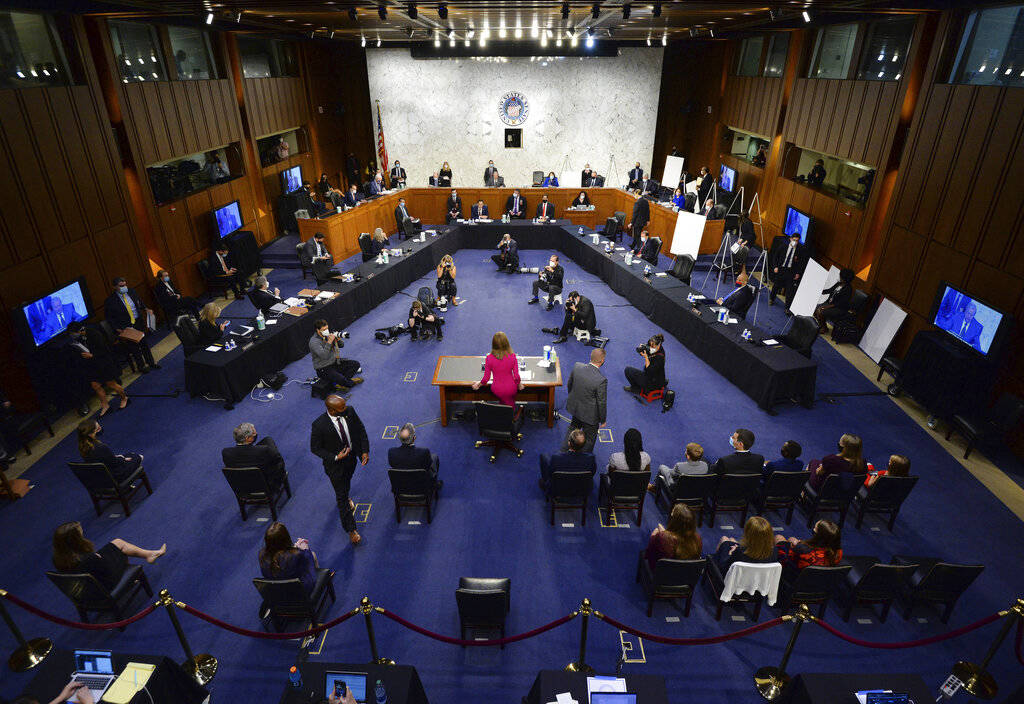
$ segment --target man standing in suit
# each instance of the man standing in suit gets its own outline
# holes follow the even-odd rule
[[[254,288],[250,293],[250,297],[252,304],[266,316],[272,306],[283,303],[280,297],[280,290],[276,287],[272,293],[269,289],[269,282],[266,276],[261,276],[256,277]]]
[[[571,472],[588,471],[592,477],[596,472],[596,460],[594,454],[585,448],[587,440],[584,430],[580,428],[571,428],[566,437],[567,446],[562,452],[551,455],[542,453],[539,458],[540,470],[540,477],[539,484],[542,490],[547,490],[553,472]],[[578,363],[577,366],[588,366]]]
[[[639,242],[640,236],[650,221],[650,209],[648,199],[642,195],[636,201],[633,208],[630,222],[625,226],[630,230],[633,237],[631,248],[635,248]]]
[[[326,247],[324,234],[318,232],[303,245],[301,258],[302,264],[311,268],[318,285],[337,275],[337,271],[332,268],[333,258]]]
[[[406,171],[400,165],[399,161],[396,159],[390,172],[390,182],[392,188],[404,188],[406,184]]]
[[[399,198],[398,204],[395,209],[394,213],[399,233],[403,232],[403,220],[410,219],[413,231],[417,232],[421,230],[422,226],[420,220],[411,216],[407,210],[404,198]]]
[[[605,349],[595,348],[591,350],[589,363],[576,362],[570,375],[567,386],[568,394],[566,409],[571,415],[569,431],[563,443],[563,451],[570,445],[572,432],[580,429],[586,438],[580,450],[588,453],[592,452],[597,439],[598,429],[606,425],[607,399],[607,380],[600,370],[605,360]]]
[[[592,186],[595,175],[588,162],[585,166],[581,174],[581,187],[588,188]]]
[[[723,306],[730,312],[735,314],[740,318],[745,318],[746,313],[753,301],[754,297],[754,288],[748,285],[748,275],[745,273],[741,273],[735,278],[736,288],[725,297],[717,299],[717,304]]]
[[[182,296],[172,283],[168,271],[162,269],[158,271],[154,288],[154,294],[162,309],[170,316],[174,317],[186,310],[191,311],[193,317],[198,318],[201,306],[194,298]]]
[[[245,296],[241,277],[232,262],[227,245],[222,242],[217,244],[208,260],[208,272],[210,277],[216,281],[225,285],[233,290],[236,299],[241,299]]]
[[[478,202],[471,207],[471,219],[475,220],[480,219],[485,219],[489,218],[489,209],[482,199],[477,201]]]
[[[564,271],[560,264],[558,255],[551,254],[549,264],[540,272],[537,280],[533,282],[532,287],[533,295],[527,304],[534,304],[539,302],[539,291],[543,290],[548,294],[546,310],[550,311],[553,307],[553,297],[562,292]]]
[[[425,469],[429,471],[433,479],[437,481],[439,466],[439,457],[426,448],[419,448],[415,446],[416,434],[414,423],[406,422],[398,433],[398,438],[401,444],[388,450],[388,460],[390,468],[399,469]],[[438,481],[438,489],[444,483]]]
[[[704,203],[708,198],[714,184],[714,180],[711,176],[708,167],[704,166],[700,170],[698,177],[697,196],[697,203]]]
[[[344,398],[331,393],[325,401],[326,411],[314,421],[311,427],[310,450],[321,459],[326,473],[336,494],[336,501],[343,529],[347,532],[353,545],[359,544],[362,538],[357,531],[354,515],[355,504],[349,497],[351,480],[356,468],[357,457],[361,466],[365,466],[369,459],[369,444],[365,427],[354,410],[348,407]]]
[[[755,436],[753,432],[744,428],[738,428],[730,438],[730,444],[734,452],[717,460],[712,470],[716,474],[761,474],[765,458],[761,455],[749,451],[755,441]]]
[[[631,189],[636,189],[643,178],[644,174],[639,162],[635,162],[634,168],[629,171],[628,174],[629,181],[628,182],[627,188]]]
[[[516,188],[506,201],[505,208],[505,213],[512,218],[524,218],[526,210],[526,200],[522,197],[518,188]]]
[[[983,325],[974,318],[977,312],[977,306],[973,301],[969,301],[961,314],[954,317],[950,326],[949,330],[960,339],[980,352],[981,348],[980,336],[983,331]]]
[[[495,185],[492,181],[496,179],[498,171],[494,164],[493,160],[490,160],[488,165],[484,173],[484,186],[490,186]]]
[[[786,294],[786,310],[790,308],[800,277],[807,263],[806,247],[800,243],[799,233],[795,233],[788,237],[780,234],[774,238],[769,251],[769,265],[771,269],[772,286],[769,297],[769,305],[773,304],[780,292]]]
[[[449,224],[457,220],[462,218],[462,203],[461,199],[458,195],[456,189],[453,188],[449,197],[446,203],[446,223]]]
[[[254,467],[259,468],[266,478],[271,488],[275,489],[288,480],[284,461],[273,439],[268,436],[256,442],[257,432],[252,423],[243,422],[233,430],[235,445],[222,450],[223,465],[228,468],[241,468]]]
[[[555,219],[555,207],[549,201],[547,195],[543,195],[541,203],[538,204],[536,217],[542,221],[546,221]]]
[[[346,208],[354,208],[361,202],[364,200],[363,195],[359,192],[356,184],[352,184],[344,198],[344,204]]]
[[[557,333],[558,337],[554,340],[552,344],[560,344],[565,342],[574,329],[588,330],[593,336],[601,333],[596,326],[596,316],[593,304],[590,300],[582,296],[576,291],[572,291],[565,300],[565,316],[562,327],[558,330],[544,329],[543,332]]]
[[[119,337],[119,344],[126,345],[129,355],[134,359],[139,370],[144,373],[161,368],[155,361],[145,336],[147,315],[153,313],[142,302],[135,290],[127,286],[126,280],[122,277],[114,277],[113,282],[113,291],[104,304],[105,318]],[[119,336],[128,328],[142,332],[144,336],[137,342],[133,342]]]
[[[516,240],[512,239],[510,234],[506,233],[498,245],[499,253],[491,256],[492,261],[497,265],[499,271],[504,270],[512,273],[518,265],[518,244]]]

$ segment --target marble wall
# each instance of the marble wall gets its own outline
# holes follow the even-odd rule
[[[530,185],[533,170],[561,172],[568,156],[569,170],[579,172],[587,162],[601,174],[606,174],[613,154],[620,180],[638,159],[647,171],[651,166],[663,57],[662,48],[623,48],[617,58],[530,58],[414,60],[406,49],[366,49],[373,122],[376,126],[376,103],[379,99],[389,164],[397,157],[407,172],[409,185],[427,185],[429,176],[447,159],[453,171],[454,185],[482,185],[483,173],[489,158],[494,160],[507,185]],[[510,90],[525,94],[530,110],[523,126],[523,148],[504,149],[505,124],[498,116],[499,99]]]

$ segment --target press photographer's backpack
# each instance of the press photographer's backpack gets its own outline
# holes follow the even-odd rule
[[[432,309],[437,305],[432,290],[428,287],[422,287],[418,290],[417,299],[425,306]]]
[[[665,413],[673,407],[675,399],[675,390],[665,388],[662,400],[662,413]]]

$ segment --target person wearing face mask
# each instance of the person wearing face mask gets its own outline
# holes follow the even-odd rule
[[[522,197],[518,188],[515,188],[512,195],[507,198],[505,206],[505,213],[511,218],[515,218],[520,219],[525,217],[526,207],[526,199]]]
[[[657,333],[648,340],[647,345],[641,345],[637,350],[644,360],[644,366],[643,370],[628,366],[624,371],[625,376],[630,384],[624,388],[628,393],[648,392],[663,388],[668,384],[665,375],[665,354],[662,344],[665,336]]]
[[[143,373],[160,368],[154,359],[145,335],[147,316],[153,312],[145,306],[136,292],[127,286],[126,280],[122,277],[114,277],[113,282],[113,291],[104,304],[105,318],[119,337],[119,344],[124,344],[130,356],[134,359],[139,370]],[[129,328],[144,334],[137,342],[121,336]]]
[[[438,297],[450,302],[455,306],[459,305],[457,298],[457,286],[455,280],[457,269],[451,254],[444,254],[436,269],[437,278],[436,287]]]
[[[269,282],[266,276],[260,276],[256,277],[254,287],[250,294],[250,299],[254,306],[266,316],[274,305],[282,303],[279,289],[275,288],[271,291],[269,288]]]
[[[539,302],[539,291],[547,292],[546,310],[552,310],[554,297],[562,292],[564,273],[563,267],[559,263],[559,257],[553,254],[549,257],[549,262],[539,274],[538,279],[533,282],[532,289],[533,295],[527,304],[534,304]]]
[[[105,388],[109,387],[121,399],[120,408],[125,409],[129,402],[126,391],[118,381],[119,371],[108,343],[100,331],[94,328],[86,328],[81,321],[73,321],[68,327],[70,341],[68,347],[72,363],[71,367],[76,370],[78,378],[90,386],[100,401],[100,417],[109,413],[109,401]]]
[[[377,172],[369,185],[369,196],[372,197],[382,195],[386,190],[381,173]]]
[[[357,457],[361,466],[365,466],[369,459],[369,440],[364,425],[356,413],[341,396],[330,394],[325,401],[326,412],[318,417],[311,426],[310,448],[312,453],[321,459],[326,473],[336,494],[336,501],[343,529],[348,533],[351,543],[355,545],[361,543],[361,537],[357,531],[354,515],[355,504],[350,498],[351,479],[356,469]]]
[[[730,436],[729,441],[730,446],[734,451],[730,454],[719,458],[711,470],[716,474],[761,474],[765,460],[762,455],[749,451],[755,441],[755,434],[748,429],[739,428]]]
[[[153,290],[158,303],[168,316],[173,319],[183,312],[190,312],[193,317],[198,317],[198,313],[201,307],[198,301],[194,298],[181,295],[172,282],[168,271],[162,269],[157,272],[156,281]]]
[[[228,246],[222,242],[216,244],[207,262],[208,276],[210,280],[233,290],[236,299],[240,300],[244,298],[244,289],[243,284],[246,280],[240,274],[233,263],[233,258],[230,254]]]
[[[549,202],[547,195],[544,195],[536,210],[536,216],[538,220],[545,221],[555,220],[555,206]]]
[[[234,446],[221,449],[223,466],[229,468],[241,468],[256,467],[263,473],[272,489],[276,489],[283,484],[287,484],[287,474],[284,461],[273,439],[268,436],[257,441],[257,431],[252,423],[243,422],[233,430]]]
[[[586,188],[593,186],[593,181],[597,174],[590,168],[589,163],[584,165],[584,168],[581,173],[581,187]]]
[[[446,225],[462,218],[463,210],[462,198],[458,196],[457,190],[453,188],[449,197],[446,203]]]
[[[118,482],[128,478],[141,466],[144,459],[143,455],[135,453],[116,454],[107,446],[96,438],[102,430],[101,425],[95,419],[89,418],[80,422],[77,428],[77,440],[79,453],[85,462],[104,464]]]
[[[445,161],[438,173],[439,177],[438,185],[442,187],[450,187],[452,184],[452,170],[447,161]]]
[[[349,188],[349,192],[345,195],[343,203],[346,208],[354,208],[361,203],[364,199],[363,195],[359,192],[357,185],[353,184]]]
[[[658,248],[656,243],[651,239],[648,230],[643,230],[638,241],[633,248],[633,255],[642,259],[656,266],[658,263]]]
[[[404,188],[406,184],[406,172],[404,168],[403,169],[397,159],[394,163],[389,175],[392,188]]]
[[[490,160],[484,174],[484,185],[489,186],[496,185],[492,181],[496,180],[498,171],[494,164],[493,160]]]
[[[586,192],[581,190],[578,196],[572,201],[571,208],[585,208],[590,206],[591,202]]]
[[[344,344],[339,334],[330,331],[328,324],[325,320],[320,319],[314,322],[315,330],[309,341],[309,346],[315,372],[319,378],[327,380],[347,390],[356,385],[363,383],[363,378],[355,375],[361,372],[361,365],[356,361],[340,357],[340,349]]]
[[[554,172],[550,172],[544,179],[542,183],[542,187],[558,187],[559,185],[558,179]]]

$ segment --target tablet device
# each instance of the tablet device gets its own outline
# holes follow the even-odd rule
[[[361,704],[366,702],[366,673],[357,673],[334,671],[327,671],[325,674],[325,699],[329,698],[335,691],[336,684],[339,687],[338,691],[343,693],[346,685],[351,690],[355,700]]]
[[[590,700],[590,704],[637,704],[637,694],[633,693],[617,692],[595,692],[591,692]]]

